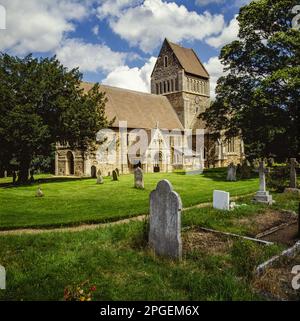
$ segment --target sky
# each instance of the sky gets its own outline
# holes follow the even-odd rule
[[[94,82],[145,92],[150,92],[150,76],[163,41],[166,38],[185,47],[194,49],[210,74],[211,78],[211,94],[213,98],[216,82],[223,72],[223,68],[218,58],[222,46],[236,39],[239,27],[236,17],[240,8],[252,0],[72,0],[0,0],[0,9],[4,7],[6,12],[6,29],[0,29],[0,51],[22,57],[30,53],[37,57],[43,57],[56,55],[63,65],[69,68],[79,67],[85,81]]]

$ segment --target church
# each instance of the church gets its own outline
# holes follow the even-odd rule
[[[209,124],[205,124],[198,116],[210,106],[210,78],[209,74],[193,49],[184,48],[165,39],[151,75],[151,93],[144,93],[100,84],[100,90],[106,93],[107,100],[105,111],[108,120],[115,120],[110,128],[103,130],[95,136],[95,146],[88,151],[72,150],[66,146],[57,145],[55,157],[55,174],[61,176],[73,175],[78,176],[95,177],[99,171],[103,176],[110,175],[115,168],[123,175],[132,172],[137,165],[145,172],[171,172],[178,169],[190,171],[211,167],[219,167],[226,166],[232,162],[236,164],[241,163],[244,157],[243,142],[237,137],[229,140],[221,139],[213,142],[210,138]],[[88,91],[94,86],[90,83],[82,83],[83,90]],[[201,133],[201,143],[197,144],[199,135],[196,133]],[[185,133],[189,133],[188,143]],[[142,141],[147,143],[137,144]]]

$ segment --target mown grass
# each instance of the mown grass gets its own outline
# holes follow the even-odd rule
[[[281,251],[284,247],[276,245],[267,246],[234,238],[232,247],[224,252],[218,254],[209,248],[200,248],[184,253],[183,262],[177,262],[164,258],[156,257],[147,246],[145,235],[145,225],[142,221],[79,232],[48,233],[35,235],[0,236],[0,263],[7,269],[7,289],[0,292],[0,300],[63,300],[64,288],[74,284],[78,285],[87,280],[97,287],[94,300],[261,300],[265,299],[256,294],[251,286],[252,273],[256,266]],[[236,232],[243,234],[248,232],[247,228],[237,220],[254,215],[264,215],[267,206],[252,203],[251,198],[247,197],[237,202],[248,204],[229,212],[218,211],[208,208],[191,209],[182,213],[182,226],[206,226],[218,229]],[[274,194],[277,203],[274,208],[296,210],[299,199],[295,195],[283,194]]]
[[[249,272],[258,263],[278,252],[279,248],[275,246],[269,247],[235,241],[235,250],[223,255],[219,255],[200,253],[186,253],[183,261],[179,263],[167,259],[156,257],[147,247],[139,246],[143,241],[143,222],[131,222],[133,223],[89,231],[72,233],[50,233],[39,235],[1,236],[0,263],[7,269],[7,289],[0,292],[0,300],[62,300],[64,288],[74,284],[78,285],[87,280],[97,287],[94,299],[99,300],[255,300],[260,299],[251,289],[248,282]],[[240,262],[246,262],[246,270],[239,268]]]
[[[249,217],[263,214],[266,209],[283,210],[281,209],[292,211],[297,213],[300,199],[296,194],[288,193],[273,193],[272,194],[275,203],[271,206],[252,202],[252,197],[250,196],[240,198],[236,203],[238,205],[234,210],[226,211],[216,210],[211,207],[199,208],[195,208],[185,211],[182,217],[182,226],[200,226],[214,229],[226,232],[235,233],[242,235],[246,235],[250,236],[252,233],[253,226],[240,223],[239,220],[245,217]]]
[[[40,184],[45,195],[43,198],[36,198],[35,194],[38,184],[17,187],[6,184],[10,178],[0,179],[0,229],[7,229],[27,227],[50,227],[68,225],[78,225],[82,223],[92,223],[112,221],[127,217],[148,213],[149,201],[149,194],[156,186],[159,180],[167,179],[172,183],[175,190],[180,194],[184,208],[200,203],[212,201],[212,193],[214,189],[228,190],[234,196],[251,193],[257,190],[258,182],[257,178],[235,182],[226,182],[226,170],[222,170],[207,171],[202,175],[192,176],[182,175],[182,173],[167,173],[145,174],[145,190],[138,190],[133,187],[133,175],[127,175],[121,176],[119,182],[114,182],[109,178],[104,178],[104,185],[97,185],[95,179],[68,179],[60,181],[53,177],[43,176],[44,181]]]

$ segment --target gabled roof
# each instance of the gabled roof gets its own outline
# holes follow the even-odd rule
[[[162,129],[170,129],[168,130],[178,129],[183,130],[183,127],[177,115],[169,101],[165,96],[151,94],[140,92],[104,85],[100,85],[100,90],[106,93],[106,96],[108,100],[106,104],[105,111],[108,120],[116,119],[112,127],[118,127],[119,121],[127,121],[128,128],[133,128],[152,129],[158,127]],[[81,86],[85,91],[89,91],[93,87],[93,83],[82,82]]]
[[[175,55],[180,63],[182,67],[187,73],[191,74],[205,78],[209,78],[209,74],[194,51],[193,49],[185,48],[171,42],[166,39],[167,42],[173,51]]]

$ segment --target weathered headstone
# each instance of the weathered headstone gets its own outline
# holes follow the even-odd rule
[[[227,169],[227,181],[236,181],[236,175],[237,167],[232,163],[231,162]]]
[[[7,175],[7,170],[5,170],[4,173],[4,178],[8,178],[7,177],[8,173]]]
[[[44,195],[44,193],[42,191],[40,186],[39,185],[37,192],[36,193],[36,197],[43,197]]]
[[[167,180],[163,180],[158,183],[156,189],[150,193],[150,221],[149,244],[154,250],[156,254],[180,260],[182,257],[181,223],[181,216],[182,204],[180,196],[174,191],[171,183]]]
[[[104,182],[102,175],[102,173],[100,169],[97,171],[97,184],[103,184]]]
[[[120,176],[119,169],[117,167],[115,170],[117,174],[117,176]]]
[[[258,170],[255,171],[259,173],[259,191],[257,191],[255,195],[253,200],[256,202],[270,204],[274,203],[273,202],[272,197],[266,189],[266,178],[265,174],[269,172],[268,169],[265,168],[263,160],[262,162],[261,160]]]
[[[134,187],[138,189],[144,189],[144,183],[143,172],[141,168],[139,167],[137,167],[134,171]]]
[[[118,181],[118,176],[116,171],[114,170],[113,169],[112,176],[112,180],[114,181]]]
[[[287,188],[286,187],[285,192],[291,192],[300,194],[300,189],[298,188],[297,187],[297,175],[296,168],[299,167],[299,163],[297,162],[296,158],[291,158],[290,161],[290,184],[289,188]]]
[[[221,210],[229,210],[230,208],[230,193],[228,192],[218,190],[214,190],[213,193],[213,208]]]
[[[1,265],[0,266],[0,290],[5,290],[6,288],[6,272],[5,268]]]
[[[100,176],[97,176],[97,184],[103,184],[104,183],[104,179],[103,179],[102,175],[98,175]]]

